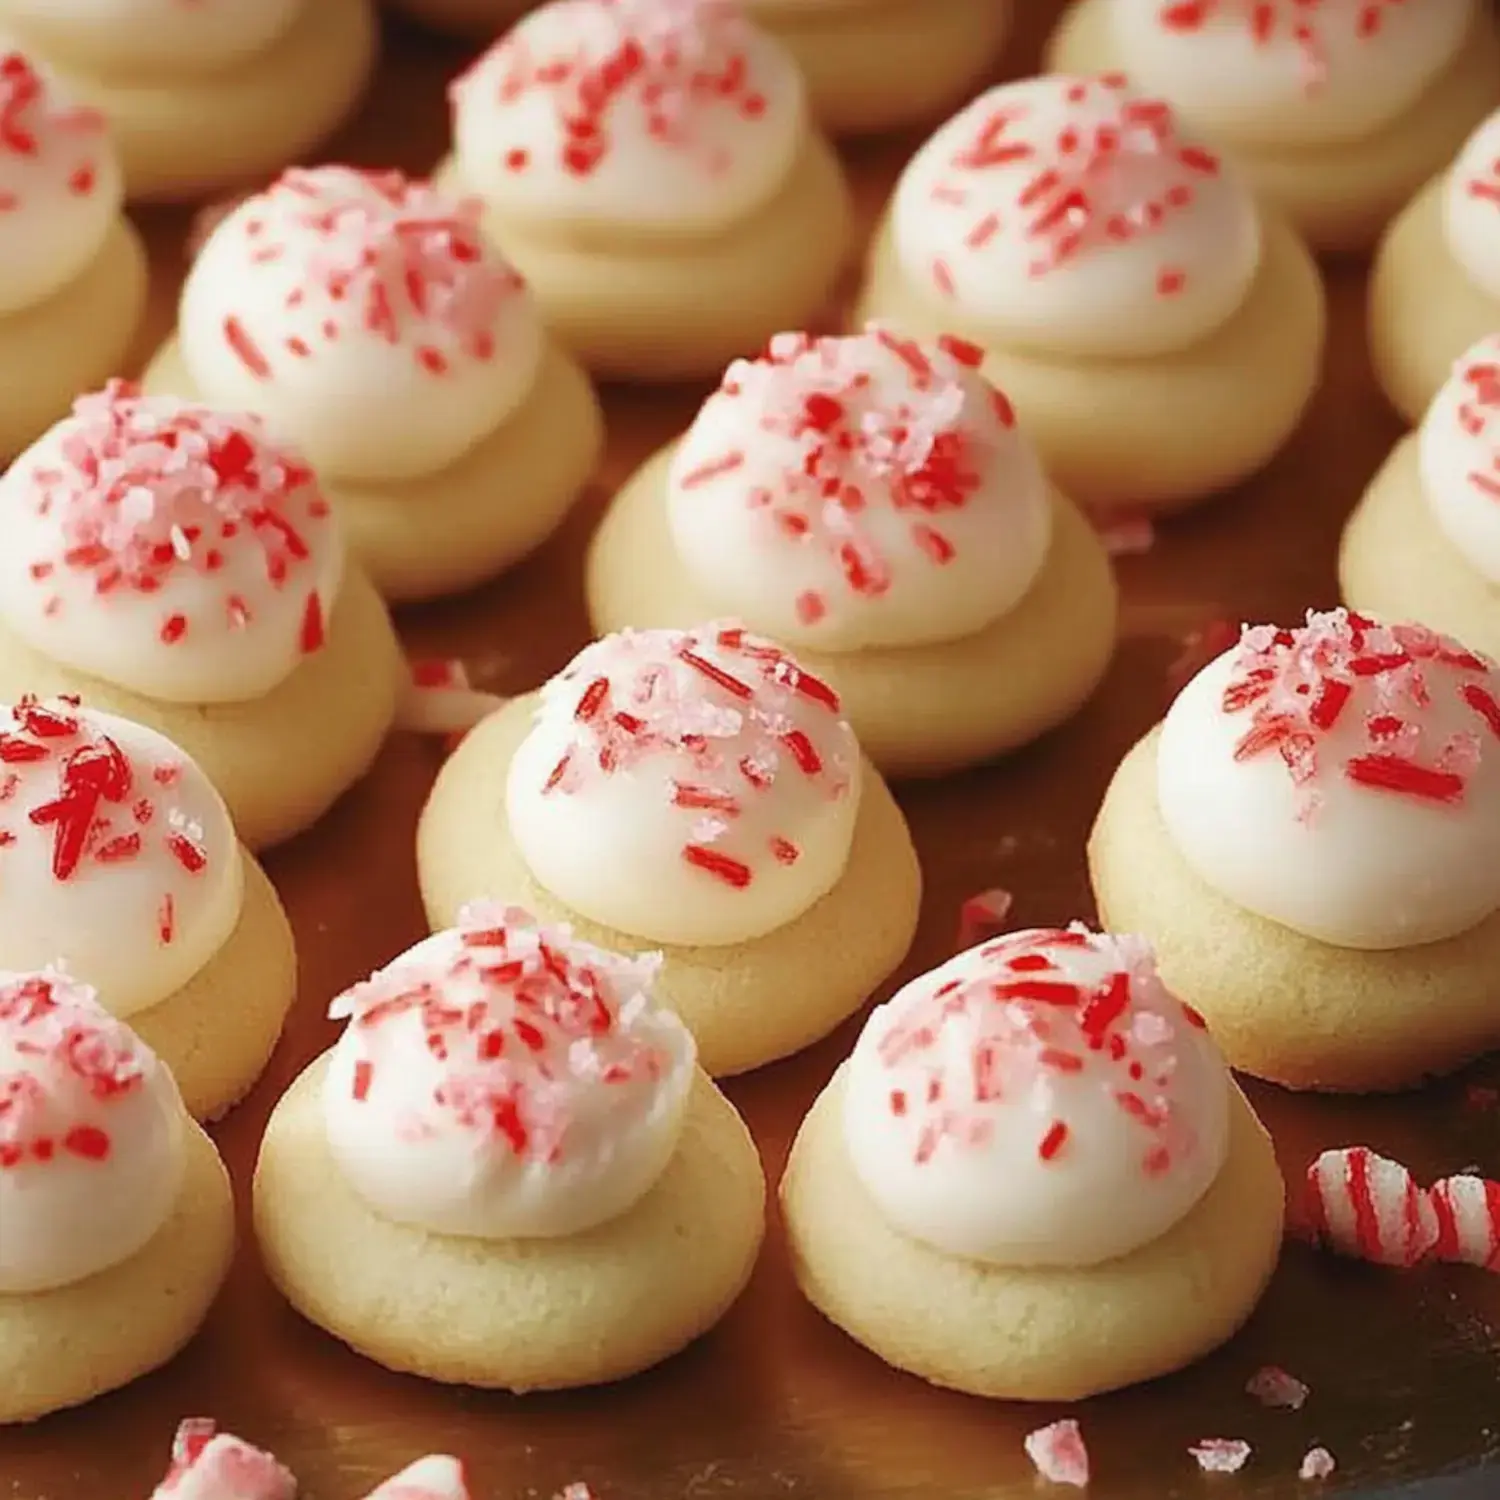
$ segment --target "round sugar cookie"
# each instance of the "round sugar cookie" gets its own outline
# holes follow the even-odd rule
[[[0,1423],[26,1422],[83,1403],[126,1384],[170,1361],[197,1332],[225,1279],[233,1254],[235,1230],[233,1198],[229,1178],[210,1138],[189,1122],[186,1126],[186,1171],[172,1215],[146,1246],[129,1259],[74,1284],[43,1292],[0,1296]]]
[[[928,0],[751,0],[747,8],[759,24],[778,39],[796,59],[806,77],[813,116],[834,135],[855,135],[893,130],[927,121],[968,96],[989,76],[1012,23],[1010,0],[950,0],[935,6]]]
[[[436,1234],[384,1219],[349,1187],[330,1151],[320,1100],[328,1055],[302,1073],[271,1115],[256,1169],[253,1200],[256,1236],[271,1281],[306,1318],[385,1367],[440,1381],[518,1391],[574,1387],[621,1379],[659,1362],[689,1344],[720,1319],[748,1281],[763,1234],[765,1184],[756,1147],[732,1106],[701,1073],[693,1084],[681,1139],[662,1177],[631,1209],[595,1228],[559,1238],[491,1240]]]
[[[1006,1268],[943,1253],[891,1227],[851,1166],[841,1118],[849,1072],[847,1063],[819,1096],[797,1134],[780,1191],[796,1281],[815,1308],[884,1361],[938,1385],[999,1399],[1072,1401],[1153,1378],[1185,1366],[1225,1342],[1248,1318],[1273,1273],[1281,1245],[1284,1190],[1270,1140],[1237,1089],[1232,1094],[1227,1158],[1209,1191],[1171,1230],[1140,1250],[1088,1267]]]
[[[506,815],[506,788],[512,760],[531,729],[538,695],[515,699],[470,731],[441,770],[417,828],[418,875],[427,916],[434,927],[450,926],[460,909],[474,900],[491,899],[527,907],[548,922],[568,925],[580,939],[615,952],[663,951],[665,957],[655,990],[692,1030],[704,1070],[716,1077],[740,1073],[798,1051],[825,1035],[861,1006],[904,958],[916,928],[921,873],[903,817],[879,775],[868,765],[861,770],[862,792],[846,867],[837,884],[795,919],[750,941],[713,946],[687,946],[648,942],[583,918],[541,885],[522,857]]]
[[[1018,605],[991,625],[968,637],[929,645],[839,652],[798,649],[798,660],[833,686],[864,750],[881,773],[897,777],[942,774],[1013,749],[1066,719],[1090,696],[1107,669],[1115,641],[1117,590],[1107,557],[1094,529],[1070,501],[1053,492],[1053,536],[1042,571]],[[667,476],[675,445],[653,455],[620,489],[596,531],[587,557],[586,590],[591,622],[600,635],[624,628],[685,628],[725,612],[695,585],[671,540],[666,500]]]
[[[1214,891],[1183,859],[1163,822],[1156,790],[1158,728],[1138,743],[1122,761],[1107,791],[1088,844],[1089,869],[1102,922],[1118,930],[1142,933],[1155,947],[1165,982],[1203,1013],[1232,1067],[1290,1088],[1337,1092],[1370,1092],[1404,1088],[1453,1069],[1500,1042],[1500,1020],[1491,999],[1493,966],[1500,961],[1500,913],[1453,938],[1394,950],[1363,950],[1322,943],[1246,910]]]
[[[1415,191],[1453,156],[1475,124],[1500,102],[1500,34],[1486,6],[1476,6],[1470,35],[1439,74],[1398,117],[1355,139],[1264,144],[1205,131],[1231,157],[1265,201],[1286,217],[1317,251],[1337,254],[1366,252]],[[1047,46],[1046,65],[1052,71],[1076,74],[1104,73],[1124,67],[1110,24],[1112,0],[1073,0]]]

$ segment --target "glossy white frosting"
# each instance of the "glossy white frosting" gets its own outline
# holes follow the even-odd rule
[[[441,1234],[489,1239],[554,1238],[576,1234],[622,1215],[652,1188],[675,1152],[695,1068],[696,1048],[684,1025],[652,998],[656,957],[625,958],[577,941],[564,928],[542,929],[523,911],[483,905],[463,912],[458,927],[435,934],[335,1001],[329,1015],[350,1022],[332,1052],[322,1094],[328,1143],[345,1178],[377,1214]]]
[[[455,147],[463,180],[498,211],[515,217],[647,229],[720,231],[746,218],[775,196],[791,170],[808,126],[803,85],[796,65],[779,44],[750,25],[729,0],[552,0],[524,17],[452,87]]]
[[[1412,108],[1455,59],[1474,21],[1475,0],[1107,0],[1116,61],[1141,87],[1166,98],[1199,128],[1226,142],[1295,148],[1361,140],[1393,124]]]
[[[295,453],[268,440],[254,417],[228,415],[169,397],[141,397],[119,382],[77,401],[72,414],[39,439],[0,479],[0,621],[37,652],[64,665],[155,700],[189,703],[243,702],[262,697],[292,673],[307,654],[322,647],[339,586],[344,556],[342,540],[313,474]]]
[[[847,863],[858,811],[861,769],[858,748],[833,691],[769,642],[722,623],[690,631],[625,631],[593,643],[542,688],[532,729],[516,752],[509,772],[506,808],[511,833],[533,876],[579,916],[650,942],[714,946],[749,941],[796,919],[839,881]]]
[[[1310,614],[1304,629],[1257,626],[1189,682],[1165,716],[1158,747],[1157,793],[1162,817],[1180,853],[1206,883],[1238,906],[1334,947],[1380,950],[1402,948],[1456,936],[1500,908],[1500,673],[1486,660],[1421,626],[1376,624],[1355,613]]]
[[[1445,235],[1450,252],[1471,283],[1500,304],[1500,110],[1483,122],[1466,143],[1448,172],[1443,200]],[[1500,328],[1500,307],[1494,320]]]
[[[169,998],[215,957],[239,922],[244,878],[239,847],[225,804],[202,771],[173,743],[149,728],[59,699],[0,707],[0,965],[23,970],[61,961],[76,978],[94,987],[113,1014],[127,1017]]]
[[[1132,1253],[1164,1235],[1190,1211],[1217,1177],[1227,1150],[1230,1086],[1225,1065],[1200,1021],[1162,986],[1150,948],[1142,939],[1095,934],[1077,925],[1067,930],[1019,931],[974,947],[907,985],[869,1017],[848,1065],[843,1110],[844,1137],[852,1166],[891,1226],[948,1254],[1005,1266],[1089,1266]]]
[[[130,1259],[160,1231],[175,1206],[185,1170],[185,1113],[172,1076],[143,1043],[99,1006],[92,991],[55,971],[12,972],[0,970],[0,1295],[29,1294],[71,1285]]]
[[[382,1484],[368,1496],[366,1500],[468,1500],[470,1494],[461,1462],[452,1456],[430,1455],[416,1461]]]
[[[667,500],[672,536],[683,562],[714,606],[789,645],[836,651],[918,645],[970,636],[1004,615],[1023,598],[1042,569],[1051,537],[1052,507],[1046,479],[1006,400],[977,370],[982,351],[950,339],[928,347],[884,329],[871,328],[856,336],[815,338],[798,332],[778,335],[760,358],[734,362],[687,432],[671,463]]]
[[[287,171],[272,187],[243,201],[214,229],[189,272],[179,309],[179,339],[183,359],[203,399],[227,409],[257,411],[275,433],[297,444],[324,477],[381,482],[436,474],[459,459],[512,416],[534,385],[543,346],[541,319],[520,278],[480,234],[478,206],[397,174],[331,166]]]
[[[1132,92],[1121,79],[1048,76],[993,87],[938,129],[907,166],[898,184],[893,206],[894,245],[905,274],[939,308],[952,308],[955,321],[981,324],[992,341],[1049,355],[1142,357],[1183,349],[1210,335],[1240,308],[1256,276],[1261,256],[1261,225],[1250,191],[1227,164],[1181,130],[1167,105]]]
[[[230,1434],[219,1432],[211,1419],[189,1419],[182,1422],[175,1435],[169,1472],[154,1492],[151,1500],[295,1500],[297,1485],[293,1475],[271,1455]]]
[[[1491,582],[1500,585],[1500,338],[1499,334],[1476,345],[1462,357],[1426,412],[1418,432],[1418,451],[1423,494],[1436,523],[1474,569]],[[1496,205],[1496,222],[1500,229],[1500,204]]]
[[[100,113],[68,104],[20,52],[0,54],[0,316],[32,307],[64,289],[94,263],[119,216],[123,200],[122,175],[117,157]]]

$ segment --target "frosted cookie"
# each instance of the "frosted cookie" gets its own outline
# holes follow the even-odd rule
[[[298,1486],[293,1475],[271,1455],[230,1434],[221,1432],[211,1419],[189,1419],[180,1423],[173,1444],[170,1468],[150,1500],[295,1500]],[[419,1494],[409,1500],[424,1500]]]
[[[99,113],[64,102],[19,52],[0,55],[0,462],[12,459],[68,410],[75,395],[116,373],[125,360],[146,304],[147,258],[139,236],[122,213],[123,187],[118,159]]]
[[[1159,725],[1126,756],[1107,793],[1088,846],[1093,885],[1103,920],[1143,932],[1154,943],[1166,982],[1205,1015],[1232,1066],[1291,1088],[1356,1092],[1401,1088],[1454,1067],[1500,1042],[1492,984],[1500,943],[1500,670],[1467,648],[1422,626],[1380,623],[1342,610],[1309,616],[1303,629],[1256,626],[1190,681]]]
[[[1455,636],[1492,658],[1500,658],[1500,338],[1500,334],[1473,347],[1459,362],[1427,412],[1417,432],[1398,443],[1345,526],[1338,568],[1343,596],[1354,608],[1389,618],[1416,619]]]
[[[1062,72],[1123,72],[1141,89],[1166,100],[1198,131],[1233,158],[1260,196],[1286,216],[1317,250],[1334,252],[1367,251],[1413,192],[1449,161],[1475,123],[1500,102],[1500,33],[1482,0],[1148,0],[1074,0],[1048,47],[1048,65]]]
[[[335,1001],[330,1014],[349,1023],[337,1044],[301,1075],[271,1115],[255,1176],[253,1218],[271,1280],[303,1315],[381,1365],[440,1381],[521,1391],[593,1384],[626,1377],[675,1353],[720,1320],[748,1279],[763,1233],[765,1188],[756,1148],[735,1110],[696,1066],[693,1038],[658,1001],[654,957],[624,958],[593,947],[516,909],[480,905]]]
[[[0,972],[0,1423],[26,1422],[119,1388],[170,1360],[199,1329],[228,1269],[235,1238],[230,1182],[212,1142],[188,1117],[170,1072],[143,1042],[99,1007],[89,989],[52,971]]]
[[[105,113],[120,148],[127,193],[133,199],[188,199],[218,188],[256,180],[309,152],[351,113],[373,66],[377,30],[370,0],[0,0],[0,45],[20,45],[76,97]]]
[[[1250,1315],[1278,1262],[1285,1195],[1270,1140],[1234,1084],[1199,1017],[1167,992],[1145,942],[1075,927],[1017,932],[973,948],[909,984],[870,1016],[851,1056],[817,1100],[796,1138],[780,1190],[795,1276],[814,1306],[884,1361],[941,1386],[1005,1400],[1076,1400],[1183,1368],[1227,1340]]]
[[[730,359],[785,327],[806,325],[825,309],[849,254],[852,233],[849,195],[839,162],[810,119],[798,66],[779,44],[753,28],[727,0],[554,0],[527,16],[453,85],[454,156],[442,173],[449,184],[484,200],[486,228],[529,282],[549,322],[590,368],[611,377],[665,379],[715,375]]]
[[[952,338],[928,346],[875,326],[854,337],[779,334],[759,359],[735,361],[680,442],[656,454],[623,486],[595,535],[587,564],[587,592],[594,628],[677,627],[728,615],[796,651],[800,664],[833,687],[865,753],[887,774],[935,773],[956,769],[1019,745],[1068,717],[1094,689],[1109,663],[1116,629],[1116,589],[1102,543],[1072,503],[1051,488],[1005,397],[976,370],[982,352]]]
[[[478,208],[399,175],[335,166],[288,171],[269,190],[246,199],[214,230],[194,263],[181,294],[178,335],[159,352],[145,378],[145,389],[187,395],[224,409],[253,411],[306,455],[337,511],[351,549],[386,598],[411,601],[456,592],[492,577],[539,545],[556,528],[590,476],[602,447],[602,417],[586,375],[547,335],[523,282],[479,234]]]
[[[363,573],[348,563],[327,502],[301,458],[268,438],[255,420],[164,397],[141,397],[125,384],[86,396],[0,478],[0,697],[78,693],[95,706],[151,726],[182,746],[222,791],[244,841],[255,849],[280,841],[310,825],[367,770],[392,722],[405,669],[386,610]]]
[[[852,1014],[902,961],[915,931],[921,879],[906,823],[879,774],[863,758],[834,691],[778,647],[731,624],[684,630],[625,631],[590,645],[537,693],[515,699],[471,730],[441,769],[418,826],[417,853],[420,888],[433,927],[448,926],[465,903],[478,897],[516,902],[612,951],[663,950],[656,991],[692,1029],[703,1067],[714,1077],[745,1071],[807,1047]]]
[[[842,135],[884,131],[926,122],[970,96],[989,77],[1011,26],[1011,0],[852,0],[746,0],[753,19],[784,44],[800,66],[806,80],[814,116],[831,132]]]
[[[460,37],[487,40],[533,6],[534,0],[392,0],[392,8],[407,14],[428,26]]]
[[[1392,225],[1377,254],[1370,281],[1369,340],[1375,371],[1386,396],[1414,424],[1448,378],[1454,363],[1479,340],[1500,331],[1500,114],[1498,110],[1475,132],[1450,167],[1421,190]]]
[[[297,978],[292,933],[273,887],[238,841],[223,801],[193,760],[153,729],[61,699],[28,699],[0,708],[0,968],[33,970],[57,961],[95,990],[109,1011],[125,1020],[173,1072],[189,1110],[198,1118],[213,1119],[246,1094],[271,1055],[293,998]]]
[[[1244,479],[1270,460],[1295,429],[1320,375],[1325,323],[1323,288],[1308,250],[1282,220],[1263,213],[1235,171],[1181,130],[1168,106],[1132,93],[1120,79],[1048,76],[994,88],[938,130],[905,169],[874,245],[858,313],[923,337],[952,332],[985,348],[984,373],[1014,401],[1022,424],[1062,492],[1091,508],[1169,509],[1189,504]]]

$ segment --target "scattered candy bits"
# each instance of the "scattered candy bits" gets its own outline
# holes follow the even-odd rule
[[[1326,1479],[1334,1473],[1337,1467],[1336,1459],[1325,1447],[1314,1447],[1304,1456],[1299,1471],[1299,1478],[1304,1481],[1318,1481]]]
[[[1025,1451],[1041,1477],[1054,1484],[1086,1489],[1090,1479],[1089,1457],[1078,1422],[1072,1419],[1065,1419],[1029,1433],[1024,1440]]]
[[[1206,1438],[1191,1446],[1188,1450],[1204,1473],[1231,1474],[1238,1473],[1249,1460],[1253,1449],[1248,1442],[1238,1439]]]
[[[1013,906],[1014,899],[1011,893],[1001,888],[993,888],[975,893],[963,901],[960,908],[956,951],[962,952],[1001,932]]]
[[[1309,1387],[1287,1371],[1275,1366],[1265,1366],[1254,1374],[1246,1386],[1246,1393],[1267,1408],[1296,1411],[1301,1409],[1309,1396]]]
[[[272,1456],[231,1435],[219,1432],[212,1419],[185,1419],[178,1427],[173,1443],[170,1469],[153,1494],[153,1500],[295,1500],[297,1485],[295,1477]]]
[[[411,664],[408,681],[399,700],[397,716],[398,727],[411,732],[459,737],[503,705],[506,700],[498,695],[473,689],[464,662],[454,659],[417,661]]]

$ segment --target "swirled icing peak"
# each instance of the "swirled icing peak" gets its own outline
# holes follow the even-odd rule
[[[246,701],[266,694],[323,644],[342,569],[343,545],[312,473],[296,454],[269,440],[254,417],[229,415],[170,397],[144,397],[117,381],[101,392],[86,396],[0,478],[0,620],[42,655],[152,699],[202,703]]]
[[[1011,1266],[1091,1266],[1154,1242],[1185,1216],[1213,1183],[1226,1156],[1230,1089],[1225,1066],[1198,1017],[1165,991],[1144,940],[1095,934],[1077,925],[1066,930],[1023,930],[973,948],[915,980],[870,1016],[848,1066],[843,1118],[845,1138],[855,1172],[893,1226],[950,1254]]]
[[[981,351],[959,340],[945,339],[930,347],[873,325],[860,335],[817,338],[799,332],[778,335],[759,359],[735,361],[688,431],[671,464],[668,501],[673,538],[680,555],[714,603],[780,641],[835,650],[914,645],[971,635],[1018,604],[1040,571],[1051,535],[1051,507],[1046,480],[1007,400],[978,373]]]
[[[1247,627],[1239,644],[1206,666],[1179,695],[1163,723],[1158,749],[1157,795],[1164,822],[1182,855],[1204,881],[1241,907],[1327,944],[1358,949],[1395,949],[1448,938],[1473,927],[1500,907],[1500,670],[1459,643],[1416,624],[1382,624],[1352,611],[1309,615],[1303,628]]]
[[[169,740],[142,725],[79,707],[75,699],[27,700],[0,709],[0,961],[10,967],[39,967],[57,960],[98,990],[113,1013],[128,1016],[171,996],[216,954],[239,920],[242,886],[241,855],[225,805],[202,772]]]
[[[479,207],[400,174],[332,166],[288,171],[269,188],[243,202],[213,231],[188,276],[179,313],[182,355],[199,389],[217,405],[262,413],[275,431],[295,441],[325,476],[381,481],[433,474],[457,460],[509,417],[533,386],[542,347],[542,324],[522,281],[479,232]]]
[[[1445,231],[1448,249],[1474,286],[1500,303],[1500,111],[1495,112],[1471,135],[1448,172],[1443,203]],[[1500,307],[1494,321],[1500,327]]]
[[[674,229],[727,227],[770,200],[784,183],[807,128],[803,85],[795,64],[776,42],[753,27],[730,0],[553,0],[525,17],[454,85],[453,97],[456,150],[465,181],[504,212],[541,219]]]
[[[126,1027],[102,1010],[91,990],[50,969],[31,972],[0,971],[0,1295],[26,1294],[71,1285],[130,1258],[155,1236],[171,1213],[181,1186],[184,1164],[184,1110],[170,1074]]]
[[[1493,583],[1500,584],[1500,339],[1499,335],[1481,341],[1463,356],[1425,414],[1417,438],[1424,497],[1439,526],[1475,570]]]
[[[152,1500],[295,1500],[297,1485],[293,1475],[271,1455],[232,1435],[220,1431],[211,1419],[193,1418],[180,1423],[174,1439],[169,1471],[152,1495]]]
[[[652,942],[722,945],[746,941],[795,920],[839,880],[848,861],[860,794],[860,755],[835,693],[776,646],[736,625],[708,625],[692,631],[624,631],[593,643],[542,689],[533,727],[512,761],[506,794],[510,830],[533,875],[573,910],[593,921]]]
[[[895,193],[893,227],[897,253],[908,276],[957,317],[979,322],[996,341],[1058,354],[1139,356],[1174,350],[1203,339],[1239,309],[1258,269],[1261,239],[1257,209],[1248,190],[1217,155],[1183,132],[1167,104],[1132,92],[1121,75],[1092,78],[1049,76],[999,86],[982,95],[935,133],[907,166]]]
[[[100,113],[64,102],[20,52],[0,54],[0,315],[40,304],[75,280],[96,260],[119,215],[123,197],[121,170]]]
[[[523,910],[481,905],[462,912],[458,927],[432,936],[335,1001],[329,1015],[350,1022],[333,1053],[322,1096],[329,1143],[344,1175],[377,1213],[439,1233],[495,1239],[569,1236],[621,1215],[652,1187],[674,1153],[695,1068],[696,1047],[680,1021],[651,997],[657,957],[625,958],[579,942],[565,929],[542,928]]]
[[[1296,146],[1358,140],[1388,127],[1410,110],[1456,57],[1473,22],[1475,0],[1108,0],[1118,63],[1138,84],[1171,100],[1194,124],[1225,141]]]

